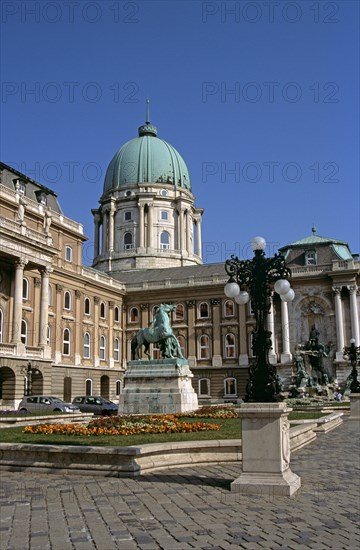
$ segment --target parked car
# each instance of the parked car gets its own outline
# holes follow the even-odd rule
[[[108,415],[117,414],[118,410],[118,406],[114,403],[100,396],[78,396],[73,399],[72,403],[78,406],[81,412],[91,412],[98,415]]]
[[[36,395],[38,396],[27,396],[22,399],[18,407],[18,411],[35,412],[39,413],[43,412],[56,411],[69,413],[73,413],[80,412],[80,408],[71,403],[67,403],[60,399],[56,397],[50,396]]]

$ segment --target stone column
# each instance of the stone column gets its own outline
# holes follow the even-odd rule
[[[342,287],[341,286],[337,287],[333,287],[333,291],[335,295],[335,317],[336,321],[337,343],[336,360],[341,361],[343,360],[344,338],[344,334],[343,315],[341,297],[341,291]]]
[[[144,248],[145,227],[144,222],[144,204],[139,204],[139,246],[140,248]]]
[[[191,244],[191,226],[192,218],[191,214],[189,210],[187,210],[186,213],[186,246],[188,254],[192,256],[193,252]]]
[[[12,343],[17,344],[21,343],[21,332],[22,310],[22,299],[23,285],[24,269],[28,261],[24,259],[19,259],[15,264],[15,276],[14,295],[13,312],[12,335]]]
[[[41,279],[40,302],[40,311],[39,334],[39,346],[46,346],[47,344],[48,313],[49,293],[49,275],[52,270],[48,267],[43,268],[41,271]]]
[[[83,326],[81,322],[81,290],[75,290],[75,314],[74,341],[75,365],[81,365],[82,361],[83,337],[83,332],[82,328]]]
[[[61,322],[62,316],[62,307],[63,305],[62,300],[62,296],[63,286],[60,284],[56,284],[56,312],[55,335],[55,363],[60,363],[62,359],[62,349],[63,331],[62,320]]]
[[[188,324],[187,341],[187,345],[188,359],[190,367],[196,367],[197,363],[197,350],[196,333],[195,328],[196,318],[195,314],[196,312],[195,307],[196,303],[195,300],[189,300],[186,302],[187,308],[187,320]]]
[[[357,286],[355,285],[348,286],[350,294],[350,304],[351,326],[351,337],[355,339],[355,346],[360,346],[359,325],[359,316],[357,304]]]
[[[221,300],[216,298],[211,299],[212,309],[213,329],[212,344],[213,348],[212,353],[212,367],[222,367],[222,354],[221,352],[223,335],[221,334],[220,325],[221,320],[220,315],[220,306]]]
[[[247,305],[241,304],[243,305],[238,305],[239,319],[239,366],[244,367],[249,367],[248,343],[246,330],[243,329],[243,327],[246,327],[246,315]]]
[[[274,365],[277,361],[276,349],[275,332],[274,315],[273,294],[272,294],[270,298],[270,309],[267,320],[267,330],[271,333],[271,337],[272,347],[269,352],[269,362]]]
[[[107,210],[103,209],[102,212],[102,255],[104,255],[108,252],[107,245],[107,218],[108,214]]]
[[[99,241],[100,219],[100,217],[99,213],[94,213],[94,258],[95,258],[100,255],[99,254],[100,252]]]
[[[109,321],[108,342],[108,363],[110,368],[114,368],[114,335],[113,331],[114,321],[114,308],[115,304],[114,301],[110,301],[109,304]]]
[[[184,244],[184,210],[182,209],[179,210],[178,227],[179,245],[179,249],[182,253],[183,252]]]
[[[152,248],[153,246],[153,206],[152,204],[148,204],[148,239],[147,246],[148,248]]]
[[[28,329],[28,335],[27,344],[30,346],[40,346],[39,339],[41,328],[41,318],[40,320],[41,312],[41,289],[42,285],[40,277],[34,277],[33,281],[34,285],[34,294],[33,309],[34,313],[32,323],[32,328]]]
[[[111,203],[109,213],[109,251],[110,253],[114,251],[114,223],[115,207],[113,203]]]
[[[198,216],[196,219],[196,253],[201,259],[202,257],[202,247],[201,228],[201,216]]]
[[[290,351],[290,335],[289,330],[288,307],[288,303],[282,300],[281,301],[281,312],[282,334],[282,338],[283,350],[281,356],[281,363],[285,363],[289,362],[292,358]]]
[[[94,362],[94,367],[98,367],[100,363],[99,360],[99,304],[100,300],[98,296],[94,296],[94,314],[93,318],[94,324],[94,339],[93,346],[94,354],[93,352]]]

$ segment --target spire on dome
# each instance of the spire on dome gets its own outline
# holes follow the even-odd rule
[[[147,97],[146,102],[146,119],[145,123],[148,124],[150,124],[149,109],[149,100]]]
[[[157,135],[157,128],[151,124],[150,125],[149,106],[149,100],[147,97],[146,102],[146,118],[145,125],[140,126],[138,129],[138,133],[139,137],[146,136],[151,136],[156,137]]]

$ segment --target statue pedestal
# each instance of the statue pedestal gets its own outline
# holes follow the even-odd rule
[[[128,362],[128,367],[124,377],[124,387],[119,400],[119,414],[171,414],[195,410],[198,408],[198,399],[191,383],[192,374],[186,359],[162,359],[160,360],[140,360]]]
[[[290,470],[290,443],[288,413],[293,409],[287,407],[285,403],[243,403],[240,408],[240,415],[242,427],[242,471],[240,475],[231,485],[231,491],[240,493],[248,496],[253,495],[269,497],[274,495],[291,496],[301,487],[301,479]]]

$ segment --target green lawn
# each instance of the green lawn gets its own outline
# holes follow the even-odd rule
[[[202,418],[200,422],[206,422],[219,425],[221,429],[214,431],[208,431],[187,433],[151,434],[124,436],[94,436],[90,437],[82,436],[76,436],[32,434],[23,434],[24,427],[4,428],[0,430],[0,438],[1,442],[8,443],[53,444],[58,445],[80,445],[103,446],[126,446],[153,443],[158,443],[180,441],[212,440],[221,439],[237,439],[241,437],[241,422],[238,418],[222,419]],[[327,414],[314,411],[310,412],[293,412],[289,414],[289,420],[316,419]],[[183,418],[182,420],[186,422],[193,422],[197,419],[191,418]]]

